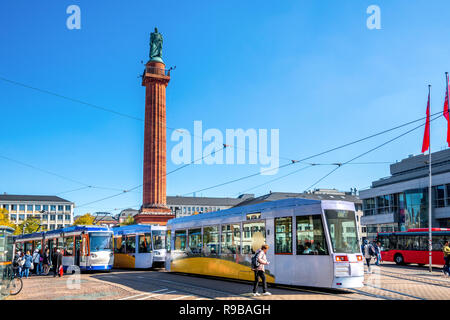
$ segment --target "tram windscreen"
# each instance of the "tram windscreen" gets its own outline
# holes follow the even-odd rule
[[[153,231],[152,232],[153,242],[153,246],[154,250],[158,250],[165,249],[165,238],[166,236],[164,231],[160,230],[155,230]]]
[[[328,229],[330,236],[334,253],[360,253],[359,243],[357,235],[355,215],[355,211],[339,210],[325,210],[325,214],[327,222]]]
[[[102,232],[97,232],[89,234],[90,252],[95,252],[108,250],[112,250],[112,233]]]

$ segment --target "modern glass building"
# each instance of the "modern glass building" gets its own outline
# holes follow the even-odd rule
[[[377,232],[388,231],[404,231],[414,228],[428,228],[428,187],[429,183],[428,170],[428,154],[409,157],[390,166],[391,176],[373,182],[371,188],[366,190],[360,190],[359,195],[363,203],[363,216],[360,223],[366,225],[368,238],[375,238]],[[432,227],[450,228],[450,149],[432,153]]]

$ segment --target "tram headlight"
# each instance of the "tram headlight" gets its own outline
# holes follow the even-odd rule
[[[97,255],[93,253],[91,254],[91,258],[97,258]]]

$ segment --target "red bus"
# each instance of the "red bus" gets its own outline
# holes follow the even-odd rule
[[[411,229],[405,232],[378,232],[377,241],[381,242],[382,251],[381,249],[382,261],[388,261],[395,262],[398,264],[410,264],[412,263],[422,265],[429,264],[429,257],[428,244],[429,236],[428,229],[422,228],[424,229]],[[432,264],[440,265],[444,265],[443,248],[445,241],[450,240],[450,229],[444,228],[432,228]]]

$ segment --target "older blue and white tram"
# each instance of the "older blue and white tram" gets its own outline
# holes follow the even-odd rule
[[[31,253],[37,248],[41,254],[47,247],[52,254],[54,250],[60,249],[63,255],[62,261],[64,272],[70,267],[77,266],[82,270],[111,270],[114,262],[113,249],[112,243],[113,237],[113,232],[108,227],[92,226],[73,226],[60,229],[17,236],[15,240],[16,246],[16,250],[27,251]]]
[[[165,245],[166,227],[164,226],[146,225],[139,224],[112,228],[114,231],[114,268],[128,268],[145,269],[160,266],[164,266],[166,252]]]
[[[266,278],[269,283],[328,288],[354,288],[363,286],[364,274],[363,258],[360,251],[358,231],[353,203],[344,201],[314,200],[294,198],[268,202],[169,220],[167,225],[168,243],[168,250],[166,258],[166,269],[170,271],[205,275],[245,280],[253,280],[253,272],[251,268],[251,257],[265,242],[270,246],[267,256],[270,263],[266,268]]]

